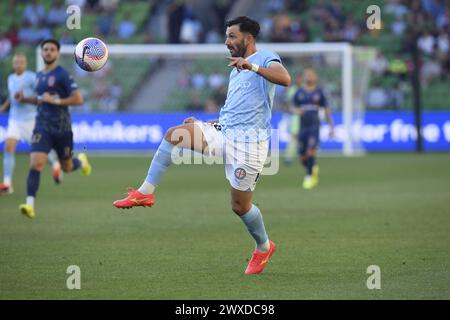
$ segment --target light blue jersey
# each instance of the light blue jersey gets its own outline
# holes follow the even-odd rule
[[[21,103],[16,100],[14,96],[19,91],[23,91],[24,96],[27,97],[36,96],[35,92],[36,74],[33,72],[27,70],[20,75],[14,73],[9,75],[8,80],[8,88],[9,92],[10,106],[9,119],[12,120],[21,122],[22,121],[29,121],[33,120],[36,116],[37,111],[37,107],[33,105]]]
[[[230,73],[230,77],[226,101],[220,112],[219,120],[223,132],[227,138],[241,142],[255,142],[264,141],[270,138],[271,130],[271,113],[275,92],[276,84],[270,82],[253,71],[242,70],[238,73],[235,67]],[[280,57],[275,53],[265,50],[259,50],[245,59],[266,69],[272,61],[281,62]]]

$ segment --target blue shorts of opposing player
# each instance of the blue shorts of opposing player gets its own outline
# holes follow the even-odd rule
[[[317,149],[319,145],[319,128],[302,128],[301,127],[300,132],[298,137],[299,147],[298,151],[300,156],[305,156],[308,149]]]
[[[35,129],[33,132],[31,150],[31,152],[38,152],[49,153],[51,149],[55,150],[57,154],[59,159],[66,160],[72,157],[73,143],[73,135],[72,131],[64,131],[56,133],[52,133],[44,130]]]

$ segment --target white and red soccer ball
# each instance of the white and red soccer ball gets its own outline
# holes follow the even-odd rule
[[[108,58],[108,49],[104,42],[97,38],[90,37],[82,40],[78,43],[75,49],[74,56],[76,62],[80,68],[86,71],[91,72],[97,71],[101,69],[105,64]]]

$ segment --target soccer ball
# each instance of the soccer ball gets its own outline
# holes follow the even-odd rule
[[[75,49],[74,55],[75,61],[81,69],[90,72],[98,71],[104,66],[108,58],[108,50],[104,42],[97,38],[90,37],[82,40],[78,43]]]

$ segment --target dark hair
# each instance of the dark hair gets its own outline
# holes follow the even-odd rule
[[[52,43],[56,45],[57,47],[58,52],[60,49],[60,44],[57,40],[53,39],[46,39],[42,41],[40,45],[41,49],[43,49],[44,45],[47,43]]]
[[[246,16],[242,16],[229,20],[228,20],[224,26],[229,27],[233,25],[239,25],[239,29],[241,32],[245,32],[250,33],[255,39],[258,35],[260,30],[260,26],[258,22]]]

